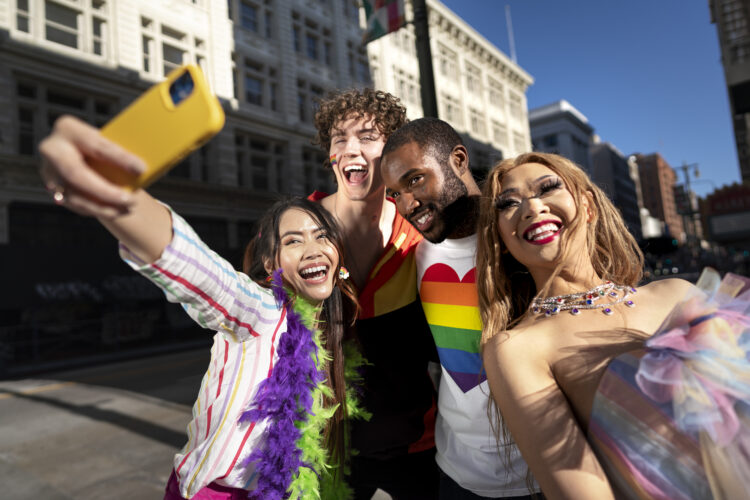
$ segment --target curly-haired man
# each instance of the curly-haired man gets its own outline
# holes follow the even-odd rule
[[[439,474],[434,459],[434,434],[435,390],[427,371],[428,362],[437,360],[436,350],[417,295],[414,249],[422,236],[399,215],[393,202],[385,198],[385,189],[380,170],[381,152],[388,137],[406,122],[406,111],[397,98],[385,92],[366,89],[333,92],[320,102],[315,118],[317,133],[315,140],[330,156],[329,163],[337,183],[337,191],[330,195],[317,192],[310,197],[317,200],[336,217],[344,232],[347,267],[359,292],[361,312],[355,326],[357,338],[368,364],[364,371],[363,405],[373,414],[369,422],[355,421],[351,422],[351,446],[356,452],[352,459],[349,480],[357,499],[369,499],[378,487],[395,498],[436,499]]]

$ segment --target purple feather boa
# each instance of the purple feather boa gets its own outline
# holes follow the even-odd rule
[[[254,464],[258,480],[256,489],[247,494],[250,499],[279,500],[285,498],[294,475],[299,468],[309,466],[302,461],[302,452],[296,444],[302,434],[295,422],[306,421],[311,412],[313,401],[311,393],[318,383],[325,379],[325,374],[317,369],[316,361],[317,355],[313,332],[306,327],[299,313],[291,307],[291,300],[283,285],[281,275],[282,269],[273,272],[271,287],[278,306],[287,308],[287,331],[283,332],[278,343],[278,360],[269,377],[260,383],[255,397],[249,408],[240,416],[240,422],[267,422],[261,440],[262,444],[253,450],[243,462],[244,466]]]

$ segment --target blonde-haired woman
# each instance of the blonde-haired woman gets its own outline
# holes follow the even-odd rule
[[[702,435],[724,442],[727,436],[716,437],[709,428],[697,428],[678,403],[692,400],[670,384],[658,363],[667,360],[684,376],[690,360],[681,364],[674,344],[658,329],[661,324],[684,323],[687,334],[723,318],[704,296],[688,311],[680,301],[695,288],[679,279],[662,280],[638,288],[644,258],[616,208],[580,168],[560,155],[530,153],[495,165],[484,185],[478,233],[477,282],[483,325],[483,356],[492,396],[525,459],[547,498],[701,498],[726,492],[737,486],[737,476],[750,476],[746,457],[728,479],[716,479],[706,453],[750,452],[750,446],[736,450],[701,447]],[[748,384],[731,394],[729,408],[741,420],[748,402]],[[741,314],[740,325],[723,337],[735,346],[749,338]],[[738,377],[750,377],[743,349],[734,352]],[[718,382],[736,382],[732,376],[719,377],[701,390],[712,398]],[[747,427],[739,426],[733,437],[748,439]],[[699,318],[695,307],[714,311]]]

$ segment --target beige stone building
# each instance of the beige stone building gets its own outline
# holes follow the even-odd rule
[[[528,119],[526,89],[534,82],[532,77],[457,15],[437,0],[427,0],[430,40],[439,117],[454,126],[464,137],[470,152],[472,168],[476,174],[485,171],[497,160],[532,150]],[[368,44],[368,53],[375,86],[399,96],[406,104],[410,118],[422,116],[418,62],[416,55],[414,30],[412,24]],[[406,0],[407,20],[412,19],[411,2]]]
[[[370,85],[366,51],[360,46],[359,7],[355,0],[0,0],[0,149],[0,257],[6,263],[0,285],[0,370],[41,365],[53,359],[143,348],[187,339],[173,334],[186,324],[148,285],[118,262],[115,243],[95,221],[77,217],[53,205],[39,178],[37,145],[60,114],[74,114],[93,124],[102,125],[175,66],[188,62],[200,64],[226,112],[226,125],[220,134],[149,189],[187,218],[204,240],[238,267],[255,220],[280,193],[304,194],[317,188],[332,189],[331,175],[320,167],[326,155],[311,143],[313,99],[328,89]],[[44,346],[56,346],[51,353]]]

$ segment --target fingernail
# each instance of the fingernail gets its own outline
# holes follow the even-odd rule
[[[139,159],[135,159],[130,162],[128,166],[131,171],[136,174],[140,174],[144,172],[146,170],[146,166],[144,162]]]

